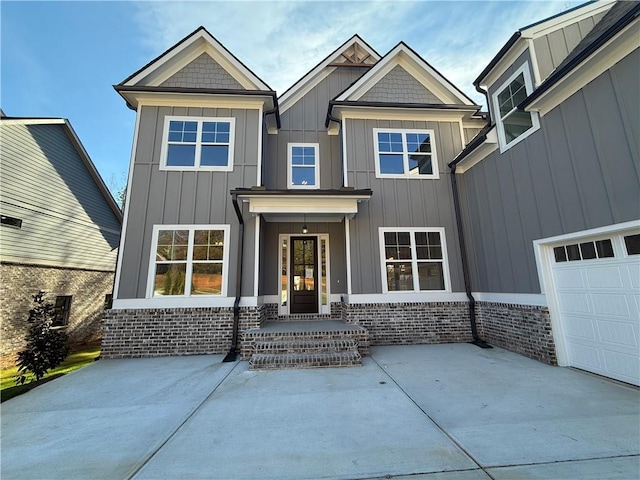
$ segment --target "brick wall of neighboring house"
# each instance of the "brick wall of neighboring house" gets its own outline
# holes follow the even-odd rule
[[[467,342],[472,341],[467,302],[425,302],[423,303],[402,303],[388,304],[384,303],[370,304],[356,304],[342,303],[342,310],[343,320],[348,323],[360,325],[366,328],[369,332],[371,345],[398,345],[457,342]]]
[[[477,302],[476,311],[479,335],[489,344],[502,347],[509,350],[552,365],[556,365],[557,361],[548,307],[487,302]]]
[[[106,358],[132,358],[177,355],[216,354],[227,353],[231,347],[233,327],[233,307],[213,308],[170,308],[109,310],[105,312],[102,348],[101,357]],[[240,312],[239,337],[244,330],[260,327],[266,319],[266,310],[263,305],[258,307],[241,307]]]
[[[47,292],[46,300],[54,304],[57,295],[71,295],[72,299],[68,326],[66,330],[70,337],[71,346],[76,348],[82,345],[99,343],[102,333],[101,321],[104,309],[105,296],[113,291],[113,272],[1,263],[0,271],[0,364],[3,368],[15,365],[15,354],[24,347],[24,337],[27,331],[29,310],[34,306],[32,296],[42,289]]]

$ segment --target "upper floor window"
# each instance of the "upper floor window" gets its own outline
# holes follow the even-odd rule
[[[61,327],[68,326],[71,306],[72,296],[68,295],[58,296],[56,298],[54,309],[54,318],[52,326],[57,327]]]
[[[444,232],[443,228],[392,228],[384,227],[379,229],[380,239],[382,274],[383,293],[398,291],[418,292],[423,291],[450,291],[449,277]]]
[[[316,143],[288,143],[288,188],[293,188],[297,189],[301,188],[314,189],[319,189],[319,145]]]
[[[374,142],[376,177],[403,178],[439,178],[433,130],[408,130],[374,129]]]
[[[229,225],[198,225],[194,226],[178,225],[171,226],[156,225],[153,232],[152,259],[150,267],[149,286],[149,297],[166,296],[226,295],[226,280],[229,251]]]
[[[161,169],[172,170],[208,170],[231,171],[233,167],[233,146],[235,123],[235,118],[179,117],[167,117],[165,121],[161,162]]]
[[[492,97],[499,137],[501,151],[505,151],[538,129],[539,121],[536,113],[520,110],[516,107],[532,92],[532,84],[527,62],[504,83],[500,86]]]

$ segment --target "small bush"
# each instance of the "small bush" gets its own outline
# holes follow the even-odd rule
[[[29,325],[28,331],[25,337],[26,348],[17,354],[18,373],[15,382],[20,385],[24,384],[27,379],[27,373],[32,373],[36,381],[41,379],[47,372],[62,363],[69,353],[68,336],[63,329],[52,328],[55,317],[55,308],[53,304],[44,302],[45,291],[41,291],[32,296],[36,307],[30,310],[28,319]]]

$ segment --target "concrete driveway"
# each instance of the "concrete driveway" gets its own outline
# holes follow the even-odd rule
[[[101,361],[2,404],[1,479],[279,479],[339,478],[344,479],[396,478],[440,480],[505,479],[636,479],[640,477],[640,390],[575,370],[551,367],[501,349],[484,350],[469,344],[374,347],[370,358],[365,358],[362,367],[328,369],[251,372],[246,362],[221,363],[223,355]]]

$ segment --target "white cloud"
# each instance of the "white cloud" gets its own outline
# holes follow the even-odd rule
[[[237,57],[280,94],[356,32],[382,55],[402,39],[475,101],[482,102],[484,98],[473,89],[472,82],[506,41],[517,29],[566,9],[578,2],[540,1],[516,2],[507,1],[481,2],[390,1],[303,2],[285,1],[251,2],[145,2],[138,4],[138,20],[147,42],[150,58],[170,47],[200,25],[204,26]]]

